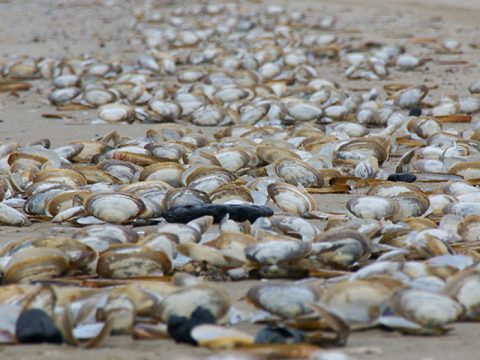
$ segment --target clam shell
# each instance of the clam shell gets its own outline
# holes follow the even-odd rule
[[[372,282],[360,280],[351,281],[334,284],[326,288],[322,293],[320,301],[327,309],[339,315],[354,329],[369,327],[376,324],[377,320],[388,307],[388,300],[392,290],[380,284]]]
[[[179,187],[181,184],[181,176],[184,170],[184,168],[180,164],[172,162],[162,162],[150,165],[144,168],[141,172],[139,176],[139,181],[152,180],[160,180],[165,182],[169,184],[174,187]]]
[[[222,326],[206,324],[207,325],[199,325],[193,328],[190,334],[193,339],[201,346],[217,350],[222,349],[229,349],[242,346],[252,345],[255,340],[253,336],[236,329],[223,327]]]
[[[167,296],[163,300],[152,307],[152,316],[165,322],[172,316],[182,316],[190,318],[193,311],[200,306],[210,311],[215,318],[220,321],[228,314],[231,304],[229,296],[223,288],[216,286],[206,284],[187,287],[174,292]]]
[[[247,259],[255,263],[270,265],[275,265],[281,263],[300,259],[308,255],[311,251],[311,247],[309,243],[304,242],[297,240],[280,240],[278,241],[267,241],[252,245],[245,248],[245,255]]]
[[[390,299],[390,305],[395,314],[420,325],[427,328],[431,328],[442,327],[447,324],[455,321],[463,315],[464,309],[459,303],[444,295],[418,290],[405,289],[395,292]]]
[[[347,207],[350,212],[357,217],[364,219],[372,219],[377,220],[386,219],[390,219],[397,215],[399,208],[399,203],[392,199],[375,196],[365,196],[361,198],[352,199],[347,202]]]
[[[17,210],[6,205],[0,202],[0,224],[10,226],[26,226],[30,225],[30,222],[26,216]]]
[[[113,245],[107,250],[101,253],[98,259],[96,270],[97,274],[106,278],[123,278],[147,276],[162,276],[171,272],[172,266],[170,259],[163,251],[155,251],[150,248],[142,246],[125,244],[126,245]]]
[[[310,303],[315,303],[318,299],[318,294],[307,286],[283,284],[268,284],[266,285],[258,285],[253,287],[248,291],[247,296],[248,301],[255,305],[255,306],[272,314],[277,315],[285,319],[290,319],[298,317],[302,315],[311,313]]]
[[[60,250],[53,248],[41,248],[29,247],[16,252],[9,261],[5,269],[3,280],[3,284],[23,283],[27,283],[31,281],[50,279],[64,274],[68,269],[69,261],[67,256]]]
[[[267,190],[270,197],[275,203],[279,207],[284,211],[291,214],[303,216],[316,209],[316,203],[313,197],[311,196],[305,191],[292,185],[285,183],[272,183],[267,186]]]
[[[91,195],[84,200],[84,207],[88,213],[103,221],[118,224],[126,223],[138,216],[146,210],[144,203],[135,196],[124,193],[97,193]]]
[[[457,274],[449,279],[445,288],[445,293],[451,296],[465,308],[465,318],[468,320],[478,320],[480,317],[480,273],[476,270],[465,270]]]
[[[267,169],[268,176],[277,176],[281,178],[286,182],[293,185],[301,185],[305,187],[322,187],[324,183],[323,176],[311,165],[303,161],[292,158],[282,158],[276,160],[271,166],[271,174]]]

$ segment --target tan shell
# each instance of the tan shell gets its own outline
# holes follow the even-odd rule
[[[460,175],[466,180],[475,179],[479,179],[480,177],[480,161],[474,161],[472,162],[464,162],[458,163],[454,165],[448,169],[448,173],[453,174]]]
[[[253,204],[254,200],[249,189],[244,186],[233,184],[227,184],[219,187],[210,193],[209,197],[213,203],[221,204],[246,203]]]
[[[69,263],[68,258],[62,251],[54,248],[38,248],[31,247],[21,250],[14,254],[6,266],[3,281],[4,284],[20,283],[25,283],[36,280],[41,280],[50,279],[54,277],[62,275],[67,271]]]
[[[107,250],[101,253],[98,260],[96,270],[98,275],[107,278],[123,278],[149,276],[162,276],[171,272],[172,265],[168,256],[162,251],[155,251],[148,247],[136,245],[124,244],[126,245],[113,245]]]
[[[256,153],[259,158],[266,163],[272,163],[277,160],[283,158],[288,158],[301,159],[298,155],[292,151],[285,148],[278,147],[274,146],[263,145],[256,148]]]
[[[322,187],[324,183],[323,177],[319,171],[309,164],[303,161],[292,158],[279,158],[267,169],[267,173],[271,176],[277,176],[281,178],[286,182],[293,185],[301,185],[305,187]]]
[[[173,162],[162,162],[150,165],[144,168],[140,174],[139,179],[140,181],[151,180],[160,180],[165,182],[169,184],[174,187],[179,187],[181,184],[181,176],[184,170],[183,166],[177,163]]]
[[[407,129],[422,138],[425,139],[438,132],[442,131],[442,124],[434,118],[418,117],[409,121],[407,125]]]
[[[306,191],[292,185],[285,183],[275,183],[268,185],[267,190],[270,197],[275,203],[279,207],[284,211],[291,214],[303,216],[316,209],[316,203],[313,197],[306,192]]]
[[[458,225],[458,230],[457,228],[458,233],[464,241],[480,241],[480,215],[471,215],[471,216],[467,216],[461,220],[461,221]]]

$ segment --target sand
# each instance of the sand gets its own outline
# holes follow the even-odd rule
[[[461,41],[463,54],[435,56],[435,60],[443,60],[443,64],[430,62],[419,71],[400,73],[393,71],[389,80],[376,82],[358,81],[346,81],[337,64],[319,68],[320,76],[341,82],[343,86],[352,89],[364,89],[390,82],[425,83],[439,86],[432,93],[466,95],[468,83],[480,76],[477,64],[479,59],[480,0],[313,0],[311,1],[275,2],[338,17],[338,36],[357,38],[361,41],[371,41],[409,46],[414,38],[449,38]],[[134,59],[141,48],[128,42],[128,35],[133,21],[130,11],[132,1],[106,0],[76,1],[38,0],[32,1],[0,0],[0,58],[14,54],[69,56],[91,51],[101,58]],[[126,125],[92,125],[91,121],[95,116],[95,111],[75,112],[69,121],[46,119],[41,114],[57,112],[48,103],[42,87],[34,81],[34,89],[16,96],[0,93],[0,140],[4,142],[15,141],[23,143],[46,137],[56,146],[75,139],[87,139],[115,130],[127,135],[140,136],[151,126],[142,124]],[[453,329],[446,337],[421,337],[403,336],[397,333],[377,330],[353,333],[345,350],[357,359],[474,359],[479,357],[477,343],[478,325],[470,323],[452,325]],[[177,345],[172,340],[147,341],[135,341],[126,336],[111,338],[99,349],[85,350],[62,346],[0,346],[0,359],[83,359],[87,357],[95,360],[123,358],[130,360],[200,358],[209,353],[206,349]],[[47,231],[48,225],[35,225],[24,229],[0,228],[0,241],[5,242],[31,232]],[[321,196],[320,210],[339,210],[350,196],[338,196]],[[241,299],[254,281],[224,284],[235,299]],[[457,60],[466,60],[466,64],[445,64]]]

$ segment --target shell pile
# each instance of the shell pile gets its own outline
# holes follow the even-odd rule
[[[219,350],[236,348],[254,355],[258,350],[253,335],[231,327],[238,322],[266,322],[302,332],[301,344],[261,348],[272,356],[308,357],[323,345],[344,346],[351,331],[382,327],[409,334],[440,335],[449,332],[451,322],[480,320],[480,157],[480,127],[470,124],[480,110],[480,82],[473,82],[467,96],[430,96],[431,84],[377,83],[420,67],[429,59],[401,46],[359,43],[336,34],[335,18],[272,6],[247,10],[238,4],[213,3],[183,7],[153,7],[151,2],[133,10],[135,39],[147,49],[133,62],[107,62],[90,57],[6,59],[0,67],[4,80],[0,85],[13,91],[27,90],[32,79],[58,110],[98,109],[93,123],[152,123],[143,137],[122,136],[121,129],[95,138],[52,147],[48,138],[25,144],[11,142],[0,145],[0,225],[43,229],[37,234],[17,239],[1,246],[0,343],[15,343],[15,324],[22,311],[40,308],[53,318],[67,343],[77,346],[97,346],[112,334],[130,334],[136,338],[167,337],[166,324],[173,315],[190,317],[198,306],[208,309],[218,325],[205,324],[194,327],[190,336],[201,346]],[[167,222],[162,215],[180,206],[200,206],[209,204],[260,205],[273,209],[275,214],[252,222],[236,222],[226,215],[217,226],[209,215],[184,223]],[[250,279],[285,279],[253,286],[244,297],[251,311],[238,310],[220,282]],[[346,80],[368,80],[373,86],[365,91],[353,91],[323,77],[316,68],[327,63],[344,74]],[[457,51],[461,45],[450,41],[439,47],[445,52]],[[323,203],[333,195],[341,206],[333,211]],[[450,123],[467,123],[467,130],[452,129]]]

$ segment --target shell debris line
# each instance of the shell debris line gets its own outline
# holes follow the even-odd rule
[[[205,2],[186,5],[148,1],[130,6],[131,25],[129,40],[144,49],[133,61],[100,59],[91,54],[67,57],[6,57],[0,61],[0,92],[38,91],[53,111],[43,117],[62,119],[88,109],[96,109],[87,126],[111,123],[119,125],[115,131],[54,146],[48,138],[28,143],[6,142],[0,144],[0,223],[3,229],[30,227],[36,231],[3,243],[0,249],[0,343],[61,342],[86,348],[100,346],[112,336],[127,335],[139,340],[168,338],[213,350],[210,359],[256,359],[275,358],[354,359],[346,345],[352,333],[377,328],[413,335],[443,335],[455,328],[454,322],[480,321],[480,92],[480,79],[456,95],[444,93],[438,85],[413,76],[444,54],[461,54],[468,46],[455,40],[411,38],[408,46],[391,43],[373,43],[339,25],[340,14],[334,16],[254,2]],[[259,279],[238,301],[223,287],[223,283]],[[142,137],[122,135],[122,129],[140,124],[151,124]],[[323,199],[334,196],[340,204],[334,208],[324,206]],[[345,81],[330,81],[325,66]]]

